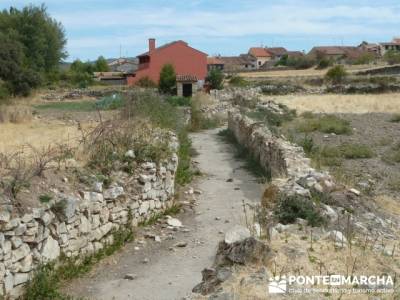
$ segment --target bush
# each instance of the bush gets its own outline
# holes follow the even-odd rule
[[[315,131],[319,131],[324,133],[345,134],[352,134],[352,129],[350,126],[350,122],[342,119],[333,115],[327,115],[317,118],[307,119],[303,121],[299,124],[298,131],[307,133]]]
[[[333,61],[330,59],[326,58],[322,58],[318,63],[317,69],[325,69],[333,65]]]
[[[391,51],[387,51],[384,55],[384,59],[387,63],[391,65],[395,64],[399,64],[400,62],[400,51],[390,50]]]
[[[138,86],[144,88],[156,88],[157,86],[158,85],[147,76],[146,76],[141,78],[136,82],[136,86]]]
[[[368,145],[362,144],[353,144],[345,143],[340,146],[340,150],[344,158],[349,159],[353,159],[370,158],[374,156],[374,153]]]
[[[390,164],[400,163],[400,143],[398,143],[394,145],[387,151],[382,155],[382,160],[387,163]]]
[[[370,64],[371,63],[375,60],[375,56],[371,53],[364,53],[353,62],[354,65]]]
[[[298,195],[289,195],[285,196],[281,195],[277,206],[274,210],[274,213],[280,223],[284,224],[288,224],[295,223],[297,218],[299,218],[307,220],[308,224],[313,227],[320,226],[327,222],[310,199],[306,199]]]
[[[249,85],[249,82],[244,79],[243,77],[237,75],[233,75],[229,80],[229,84],[236,87],[245,87]]]
[[[219,90],[223,88],[223,84],[224,76],[221,70],[217,69],[212,69],[208,74],[206,78],[206,82],[210,84],[211,89],[217,89]]]
[[[173,94],[177,91],[175,91],[176,87],[176,75],[175,70],[172,64],[165,64],[162,68],[160,73],[159,86],[159,90],[161,93],[168,94]]]
[[[336,66],[335,66],[330,69],[329,70],[325,76],[325,79],[329,82],[333,83],[334,84],[338,84],[343,82],[347,76],[347,73],[343,65],[338,65]]]
[[[288,67],[292,67],[295,69],[308,69],[312,67],[316,64],[315,60],[307,56],[304,56],[300,57],[289,57],[287,61],[287,65]]]
[[[266,108],[261,108],[254,111],[251,111],[245,114],[249,117],[256,120],[264,122],[268,127],[278,127],[282,126],[283,123],[293,120],[296,115],[296,111],[294,110],[290,110],[287,106],[280,104],[280,108],[282,109],[283,113],[279,113]]]
[[[186,97],[172,96],[171,96],[166,98],[166,101],[173,106],[184,106],[186,107],[191,106],[191,98]]]
[[[400,114],[395,114],[390,118],[390,122],[399,123],[400,121]]]

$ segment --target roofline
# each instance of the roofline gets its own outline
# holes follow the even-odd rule
[[[157,51],[162,50],[162,49],[164,46],[168,47],[178,43],[183,43],[189,48],[207,56],[208,56],[208,54],[192,47],[186,42],[182,40],[178,40],[160,46],[154,49],[152,52],[153,53]],[[137,56],[136,56],[137,58],[142,57],[149,56],[152,54],[148,51],[144,53]]]

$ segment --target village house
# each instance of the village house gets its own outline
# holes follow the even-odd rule
[[[365,41],[364,41],[357,47],[360,49],[365,52],[372,54],[375,57],[379,57],[380,55],[380,46],[377,44],[373,43],[369,43]]]
[[[159,78],[162,67],[166,64],[171,64],[173,65],[178,78],[183,80],[178,81],[177,90],[188,96],[194,92],[193,87],[202,87],[207,75],[207,54],[191,47],[185,42],[180,40],[169,43],[159,47],[156,47],[156,39],[149,39],[149,50],[146,52],[138,56],[139,62],[138,69],[133,76],[128,78],[128,84],[133,85],[143,78],[147,78],[156,83],[159,81]],[[195,80],[196,85],[192,85]]]
[[[268,61],[272,59],[272,54],[268,52],[265,48],[261,47],[253,47],[249,49],[248,54],[249,55],[255,58],[256,62],[256,69],[258,69]]]
[[[129,73],[134,73],[138,68],[138,59],[136,58],[117,58],[119,59],[114,59],[109,61],[108,64],[110,71],[116,72]]]
[[[357,47],[351,46],[320,46],[316,47],[313,47],[307,55],[315,59],[319,59],[326,58],[334,61],[345,60],[350,61],[355,60],[361,57],[366,52],[361,49]]]
[[[253,56],[246,54],[242,54],[238,56],[230,56],[226,57],[222,56],[218,57],[224,64],[224,71],[229,73],[243,71],[248,71],[255,70],[257,67],[257,60]]]
[[[207,60],[207,70],[209,71],[214,70],[218,70],[223,71],[224,69],[224,61],[218,57],[208,57]]]
[[[288,52],[285,48],[281,47],[274,47],[270,48],[267,48],[265,49],[270,55],[273,60],[277,61],[281,59],[285,54],[286,56]]]
[[[380,53],[382,56],[385,55],[386,52],[392,50],[396,51],[400,51],[400,37],[396,37],[398,38],[393,38],[392,42],[384,42],[379,44],[380,48]]]

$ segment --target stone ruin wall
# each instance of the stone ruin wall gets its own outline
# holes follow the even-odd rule
[[[121,172],[116,175],[112,184],[105,188],[101,182],[94,182],[92,186],[84,190],[78,190],[71,194],[58,193],[56,197],[58,201],[64,201],[65,206],[61,216],[48,205],[43,205],[39,208],[34,208],[21,216],[10,207],[1,207],[0,216],[0,295],[14,300],[23,294],[26,283],[32,278],[35,268],[40,264],[57,260],[62,255],[68,257],[79,257],[95,253],[107,245],[113,242],[113,232],[125,226],[135,226],[148,219],[155,214],[161,213],[173,205],[175,175],[178,163],[177,148],[177,138],[173,136],[173,153],[168,159],[160,163],[147,162],[140,164],[134,175],[130,175]]]

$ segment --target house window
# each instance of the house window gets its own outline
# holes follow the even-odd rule
[[[261,61],[258,61],[258,65],[261,66]]]

